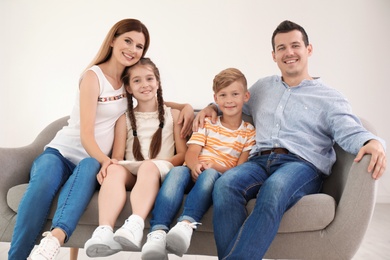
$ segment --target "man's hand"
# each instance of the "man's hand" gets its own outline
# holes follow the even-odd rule
[[[178,124],[183,124],[182,129],[180,134],[182,138],[184,138],[191,135],[192,133],[192,126],[194,119],[194,110],[191,105],[187,104],[186,104],[180,112],[178,120]]]
[[[217,110],[216,106],[212,104],[206,107],[197,113],[197,114],[193,123],[193,127],[192,128],[193,132],[197,132],[199,128],[204,128],[204,123],[205,117],[211,117],[211,121],[214,123],[216,123],[217,117]]]
[[[387,160],[386,159],[386,155],[384,149],[384,148],[380,142],[376,140],[372,139],[373,140],[368,141],[368,143],[362,147],[357,155],[354,160],[355,162],[359,162],[363,157],[366,154],[371,154],[371,160],[368,167],[368,172],[372,173],[372,177],[377,180],[381,177],[386,169]]]

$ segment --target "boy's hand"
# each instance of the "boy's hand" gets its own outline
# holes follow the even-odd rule
[[[206,169],[213,168],[214,164],[213,162],[209,161],[205,162],[203,162],[201,163],[204,170]]]
[[[196,182],[197,179],[204,169],[202,165],[203,164],[198,163],[200,164],[195,165],[194,169],[191,170],[191,176],[193,181]]]

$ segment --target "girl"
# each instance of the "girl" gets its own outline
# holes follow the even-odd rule
[[[135,65],[127,70],[124,79],[126,85],[128,104],[128,113],[118,120],[113,150],[113,158],[119,160],[118,164],[113,164],[108,167],[106,172],[102,171],[97,175],[97,179],[101,186],[99,194],[99,226],[94,232],[92,236],[86,243],[84,247],[88,256],[93,257],[109,256],[123,250],[139,250],[143,234],[144,222],[153,205],[161,183],[168,172],[174,166],[183,165],[186,148],[186,139],[180,136],[181,126],[177,122],[179,115],[179,111],[164,106],[159,71],[153,62],[147,58],[143,58]],[[133,214],[127,219],[122,227],[113,233],[114,224],[124,206],[128,189],[132,189],[130,199]],[[133,98],[137,100],[137,106],[133,106]],[[124,157],[127,161],[121,161]]]
[[[44,233],[40,245],[32,254],[31,259],[54,259],[59,252],[60,246],[66,242],[72,234],[97,185],[95,177],[100,168],[103,173],[112,162],[109,156],[114,139],[114,127],[117,120],[126,110],[125,90],[121,79],[125,68],[134,65],[146,52],[149,46],[149,34],[147,28],[140,21],[133,19],[125,19],[117,23],[111,28],[90,68],[85,71],[80,79],[78,96],[68,123],[45,148],[43,153],[35,160],[32,166],[29,185],[20,204],[9,252],[9,259],[27,259],[45,222],[55,196],[59,192],[58,206],[53,219],[51,230]]]

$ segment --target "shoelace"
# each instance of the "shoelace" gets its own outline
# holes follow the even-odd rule
[[[60,249],[60,245],[58,243],[57,239],[52,235],[50,231],[48,231],[41,234],[45,237],[41,242],[35,253],[37,254],[38,253],[44,256],[48,259],[54,259],[55,257],[58,253]]]
[[[127,219],[126,218],[125,223],[122,228],[124,228],[128,230],[133,233],[134,232],[135,232],[140,229],[141,229],[141,225],[140,224],[133,221],[129,221],[129,219]]]
[[[185,223],[183,221],[183,225],[188,226],[195,230],[200,225],[201,225],[203,224],[199,222]]]
[[[165,231],[160,232],[162,231],[154,231],[156,232],[152,232],[148,234],[148,239],[157,240],[163,240],[164,238],[164,234],[163,232]]]

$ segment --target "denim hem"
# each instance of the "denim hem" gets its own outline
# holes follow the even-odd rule
[[[69,238],[68,234],[65,230],[65,229],[59,226],[53,226],[50,228],[50,232],[51,231],[57,228],[58,229],[59,229],[63,232],[64,232],[65,235],[64,244],[69,240]]]
[[[178,219],[178,222],[180,222],[184,220],[186,220],[192,223],[197,222],[199,221],[197,221],[193,218],[189,216],[185,215],[182,215],[184,216],[180,216]]]
[[[162,230],[166,232],[166,234],[169,230],[169,226],[168,228],[167,226],[161,224],[155,225],[152,227],[151,226],[150,232],[156,231],[158,230]]]

